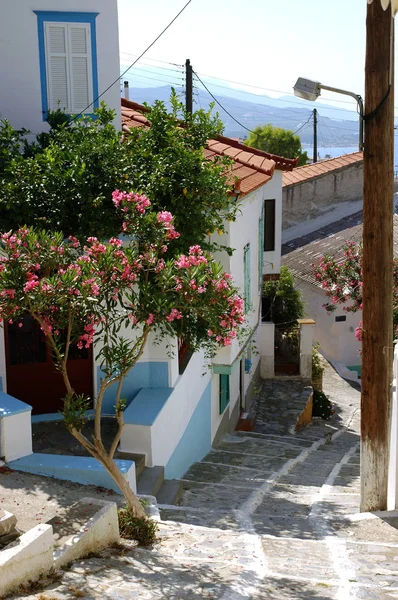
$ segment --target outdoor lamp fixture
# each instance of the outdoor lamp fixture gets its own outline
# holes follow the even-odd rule
[[[352,92],[324,85],[318,82],[300,77],[294,86],[294,95],[303,99],[311,101],[315,101],[321,94],[321,89],[350,96],[354,98],[357,101],[360,120],[359,133],[359,150],[363,152],[364,146],[364,109],[362,97]],[[381,0],[381,2],[389,2],[389,0]],[[398,0],[394,0],[394,2],[398,2]]]

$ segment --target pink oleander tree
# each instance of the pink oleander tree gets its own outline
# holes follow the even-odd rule
[[[145,518],[141,505],[116,465],[114,455],[121,437],[126,400],[122,396],[122,386],[125,377],[142,355],[149,334],[153,329],[160,338],[167,335],[184,337],[192,349],[204,348],[207,358],[213,356],[219,347],[230,345],[243,323],[243,303],[228,274],[197,245],[190,247],[186,254],[168,260],[164,258],[170,241],[178,237],[171,214],[166,211],[155,213],[151,211],[150,202],[144,195],[115,191],[113,195],[114,208],[121,214],[123,239],[112,238],[105,243],[91,236],[84,244],[72,237],[65,241],[62,234],[24,228],[1,235],[0,282],[0,317],[6,323],[18,323],[27,312],[38,322],[52,349],[53,359],[63,378],[66,390],[63,413],[66,426],[83,447],[103,465],[120,488],[134,517]],[[71,385],[68,370],[68,353],[72,344],[88,349],[94,343],[103,373],[95,407],[93,438],[88,439],[82,432],[86,410],[92,406],[92,399],[77,394]],[[101,416],[104,394],[112,385],[115,392],[115,413],[119,428],[110,448],[104,449],[101,433]],[[127,329],[133,329],[134,335],[122,335]]]
[[[350,241],[344,246],[343,255],[337,259],[328,255],[324,255],[317,264],[313,264],[314,273],[317,281],[325,291],[328,300],[323,306],[329,314],[335,310],[338,305],[342,305],[343,311],[354,313],[362,309],[362,245]],[[393,319],[395,334],[397,336],[398,320],[398,261],[395,259],[392,265],[394,281],[393,314]],[[362,321],[355,330],[355,334],[358,340],[362,341]]]

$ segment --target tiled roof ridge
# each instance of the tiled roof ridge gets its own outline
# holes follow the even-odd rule
[[[363,152],[361,151],[357,151],[355,152],[344,154],[339,156],[317,161],[317,163],[312,163],[296,167],[295,170],[299,170],[301,171],[304,169],[308,169],[315,166],[319,164],[324,164],[332,162],[342,158],[343,157],[352,157],[356,155],[358,155],[358,160],[363,160]],[[343,165],[345,166],[343,166],[338,168],[343,168],[348,165]],[[359,157],[360,154],[360,159]]]
[[[288,173],[284,173],[282,187],[287,188],[330,174],[330,173],[343,170],[353,165],[358,164],[363,160],[363,152],[358,151],[358,152],[351,153],[305,165],[295,168]]]
[[[275,165],[272,171],[257,165],[252,165],[260,172],[271,175],[273,174],[274,169],[286,171],[291,171],[297,166],[298,158],[294,159],[290,159],[271,154],[243,144],[235,140],[235,139],[220,135],[219,135],[212,139],[220,143],[224,143],[234,148],[253,155],[258,156],[271,161],[274,161]],[[143,105],[127,99],[121,98],[122,107],[127,108],[141,112],[145,114],[149,109]],[[235,161],[243,165],[251,164],[249,160],[240,160],[238,155],[233,157]]]
[[[272,154],[266,152],[241,143],[232,138],[227,137],[219,135],[216,139],[223,143],[227,143],[231,146],[237,149],[240,149],[244,152],[248,152],[256,156],[264,157],[262,158],[266,159],[271,160],[275,162],[275,168],[279,170],[290,171],[297,167],[297,165],[299,158],[291,159]],[[238,160],[240,162],[236,156],[234,160]]]

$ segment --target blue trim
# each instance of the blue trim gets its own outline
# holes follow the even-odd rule
[[[145,388],[140,390],[140,391],[124,412],[124,424],[130,424],[148,426],[152,426],[161,412],[173,390],[173,388]]]
[[[8,463],[9,467],[14,470],[45,476],[78,483],[85,485],[92,485],[99,486],[111,489],[117,493],[121,493],[118,487],[106,470],[96,459],[89,457],[34,453],[27,456]],[[116,459],[115,462],[120,471],[124,474],[128,472],[134,464],[134,461]]]
[[[201,460],[211,449],[211,380],[205,389],[183,434],[165,468],[165,479],[179,479],[185,474],[192,464]]]
[[[0,392],[0,418],[5,417],[11,416],[22,413],[27,412],[32,410],[31,406],[3,392]]]
[[[57,413],[48,413],[42,414],[32,415],[31,420],[32,424],[35,423],[50,422],[63,421],[64,419],[63,415],[59,412]],[[85,411],[85,418],[88,420],[94,419],[95,412],[92,408],[92,410]]]
[[[127,405],[129,405],[143,388],[169,388],[169,369],[168,362],[158,361],[139,361],[126,376],[122,388],[122,397],[127,398]],[[115,383],[106,390],[103,401],[102,410],[102,414],[114,414],[115,410],[115,396],[117,384]],[[99,386],[103,373],[98,365],[97,374],[98,387]]]
[[[47,72],[45,47],[44,22],[50,22],[84,23],[90,25],[91,41],[92,68],[94,109],[99,107],[98,67],[97,62],[96,25],[96,18],[100,13],[81,12],[43,11],[32,11],[37,15],[38,33],[40,74],[42,101],[42,113],[43,121],[46,121],[48,116],[48,105]],[[87,116],[94,117],[94,113],[83,113]]]

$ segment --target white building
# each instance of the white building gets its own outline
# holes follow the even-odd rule
[[[250,333],[246,339],[220,351],[209,369],[203,374],[205,364],[202,352],[183,358],[177,339],[166,341],[176,350],[172,358],[166,351],[166,342],[158,346],[149,341],[142,357],[126,378],[122,393],[128,401],[120,450],[145,454],[147,466],[165,466],[165,478],[180,478],[192,463],[202,458],[221,434],[234,429],[241,413],[247,410],[253,396],[255,383],[260,377],[260,355],[252,352],[252,342],[256,342],[259,333],[261,284],[264,277],[278,277],[280,266],[282,219],[282,172],[291,170],[297,162],[249,148],[231,139],[219,137],[209,141],[204,156],[225,155],[233,159],[233,175],[240,202],[240,211],[236,222],[228,223],[225,236],[216,240],[236,249],[231,257],[222,252],[216,257],[230,273],[244,296]],[[116,79],[119,73],[117,0],[17,0],[0,9],[0,71],[3,79],[0,94],[0,117],[8,119],[16,128],[26,127],[36,134],[44,130],[47,111],[59,107],[69,113],[90,113],[98,104],[98,95]],[[21,329],[8,324],[0,336],[0,380],[3,392],[31,405],[35,414],[54,413],[61,408],[60,398],[64,395],[62,380],[52,365],[51,352],[35,322],[26,318]],[[101,373],[91,351],[74,356],[70,379],[76,390],[95,398]],[[120,89],[117,83],[101,97],[119,115],[116,125],[126,131],[135,126],[150,126],[142,112],[145,108],[123,99],[120,106]],[[111,389],[104,400],[104,413],[113,413],[114,395]],[[14,414],[9,399],[5,415],[9,418]],[[35,469],[31,459],[29,469]],[[0,396],[0,422],[2,417]]]
[[[324,307],[329,301],[324,290],[314,276],[313,264],[319,263],[320,258],[327,254],[338,260],[343,258],[345,245],[349,240],[360,244],[362,237],[362,212],[356,215],[331,224],[306,236],[290,242],[283,246],[282,264],[290,269],[294,277],[297,288],[301,291],[305,307],[306,315],[314,319],[316,323],[313,332],[314,339],[320,343],[320,349],[323,355],[334,364],[342,368],[346,367],[355,372],[360,372],[361,358],[360,354],[361,346],[355,335],[355,330],[360,324],[362,317],[362,311],[351,313],[343,310],[344,305],[339,304],[334,312],[328,314]]]
[[[2,2],[0,8],[0,71],[1,75],[0,98],[0,119],[8,119],[15,128],[26,128],[35,134],[47,129],[46,118],[48,110],[60,108],[71,114],[92,113],[102,100],[118,114],[115,123],[120,124],[120,96],[119,85],[112,86],[98,101],[98,96],[117,78],[120,72],[118,29],[117,0],[18,0]]]

